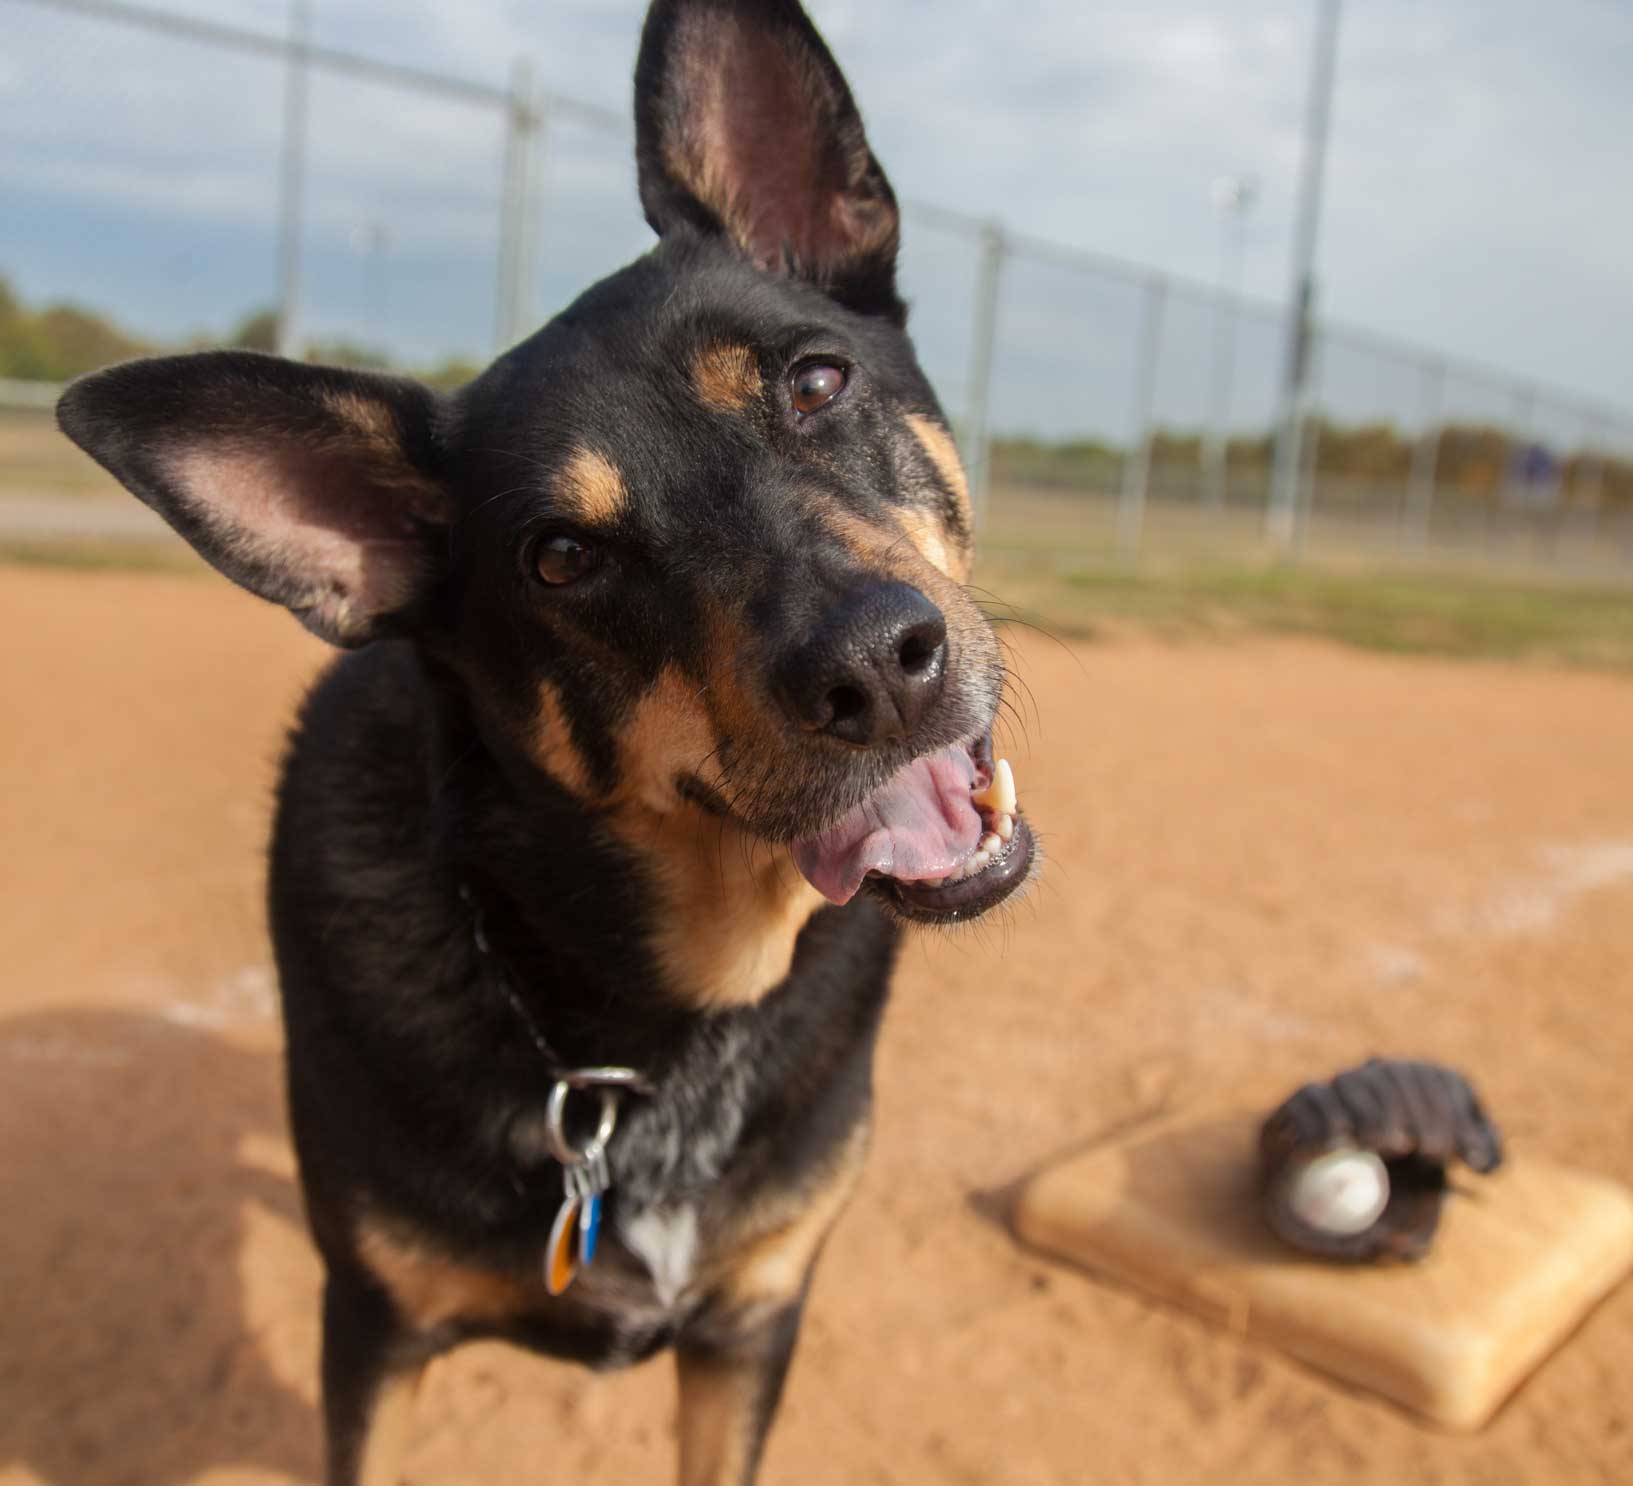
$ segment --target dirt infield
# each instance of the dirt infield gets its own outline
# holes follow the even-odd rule
[[[1478,1438],[1448,1439],[1272,1355],[1018,1249],[994,1217],[1002,1190],[1030,1167],[1156,1107],[1220,1093],[1253,1076],[1291,1083],[1377,1049],[1447,1058],[1476,1075],[1514,1143],[1633,1180],[1633,681],[1584,674],[1370,657],[1302,641],[1065,647],[1024,635],[1013,642],[1037,709],[1015,756],[1021,795],[1052,856],[1049,878],[1006,924],[909,947],[882,1053],[877,1148],[860,1197],[828,1250],[765,1477],[768,1486],[820,1483],[1336,1482],[1557,1483],[1633,1481],[1633,1285],[1614,1295]],[[0,1277],[0,1482],[5,1486],[261,1486],[316,1478],[315,1262],[305,1242],[281,1118],[274,996],[261,924],[259,850],[283,721],[324,652],[286,617],[206,578],[0,570],[0,628],[8,704],[0,721],[0,944]],[[548,1446],[556,1479],[593,1485],[669,1479],[673,1406],[667,1365],[601,1379],[485,1345],[437,1363],[422,1393],[406,1481],[455,1486],[525,1478]]]

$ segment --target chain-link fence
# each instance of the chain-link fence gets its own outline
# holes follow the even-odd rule
[[[452,381],[651,240],[635,204],[630,124],[620,115],[539,89],[522,61],[505,80],[476,81],[398,66],[310,41],[304,0],[294,0],[286,32],[254,31],[114,0],[4,0],[12,105],[0,131],[0,185],[8,199],[0,272],[47,263],[46,292],[126,322],[131,347],[176,339],[143,335],[143,322],[197,325],[196,343],[272,344],[299,355],[396,365]],[[1282,551],[1269,519],[1275,416],[1287,336],[1283,307],[1009,232],[1000,223],[907,201],[902,272],[916,343],[965,448],[989,546],[1051,562],[1156,555],[1234,562]],[[1294,552],[1633,578],[1633,415],[1348,328],[1316,324],[1302,414]],[[101,488],[50,436],[51,367],[25,347],[0,368],[0,496],[6,506]],[[18,303],[0,302],[0,329],[30,308],[27,282],[12,284]]]

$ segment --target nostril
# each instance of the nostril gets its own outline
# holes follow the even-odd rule
[[[903,672],[910,676],[920,675],[930,667],[940,647],[940,642],[922,632],[915,631],[907,636],[901,644],[898,653],[899,664]]]
[[[830,711],[829,725],[846,722],[858,717],[868,709],[867,697],[859,688],[848,685],[833,687],[827,698]]]

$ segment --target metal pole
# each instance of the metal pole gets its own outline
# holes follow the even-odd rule
[[[1309,353],[1310,368],[1307,380],[1307,394],[1300,405],[1300,459],[1297,504],[1292,549],[1295,556],[1303,556],[1316,496],[1321,425],[1318,413],[1320,403],[1325,341],[1313,336]]]
[[[291,0],[286,65],[279,198],[278,286],[276,348],[281,356],[298,355],[301,239],[308,104],[308,48],[310,36],[310,0]]]
[[[1240,288],[1246,215],[1255,198],[1258,185],[1252,176],[1225,177],[1215,182],[1214,201],[1221,214],[1219,287],[1214,299],[1213,332],[1213,360],[1208,435],[1204,442],[1202,478],[1204,504],[1215,517],[1223,511],[1227,497],[1229,421],[1237,335],[1240,316]]]
[[[1535,509],[1535,492],[1531,487],[1529,463],[1534,432],[1536,399],[1535,389],[1527,384],[1514,388],[1512,425],[1515,432],[1509,436],[1507,461],[1503,480],[1502,505],[1511,510],[1518,509],[1528,514]]]
[[[1444,362],[1424,362],[1420,379],[1421,430],[1414,452],[1408,483],[1405,511],[1404,534],[1414,549],[1421,553],[1428,550],[1442,429],[1442,414],[1446,369]]]
[[[1604,446],[1608,439],[1608,430],[1603,419],[1595,418],[1590,422],[1578,466],[1575,495],[1572,505],[1580,508],[1580,533],[1589,543],[1596,539],[1603,500]],[[1591,470],[1591,479],[1585,472]]]
[[[1293,275],[1283,379],[1277,415],[1277,437],[1267,530],[1272,547],[1286,554],[1296,541],[1301,460],[1300,446],[1303,396],[1307,370],[1310,319],[1315,293],[1314,268],[1342,0],[1320,0],[1306,120],[1298,210],[1293,253]]]
[[[1125,461],[1117,515],[1117,549],[1120,559],[1133,560],[1138,554],[1142,542],[1152,454],[1154,399],[1167,288],[1165,279],[1154,277],[1147,282],[1140,325],[1136,359],[1130,445]]]
[[[533,84],[530,71],[527,83],[528,106],[526,144],[522,159],[519,193],[520,219],[518,225],[514,304],[515,320],[512,341],[518,341],[533,333],[537,326],[536,293],[538,282],[538,231],[540,184],[549,117],[548,96]]]
[[[989,499],[990,473],[990,402],[1002,266],[1008,250],[1002,227],[996,221],[986,221],[980,229],[980,253],[972,325],[963,434],[972,506],[972,518],[977,533],[984,529]]]
[[[534,307],[533,294],[536,275],[536,169],[545,117],[542,98],[534,82],[531,62],[518,58],[513,65],[508,104],[502,193],[495,338],[499,351],[514,345],[533,329]]]
[[[495,350],[502,351],[511,345],[516,321],[516,285],[518,269],[520,224],[523,212],[520,163],[525,153],[527,128],[526,115],[531,67],[525,59],[518,58],[513,61],[508,99],[504,115],[505,131],[501,186],[494,329]]]

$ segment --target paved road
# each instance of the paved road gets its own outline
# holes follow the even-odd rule
[[[0,491],[0,538],[39,540],[86,539],[119,541],[176,543],[180,540],[158,516],[130,496],[88,497],[68,497]]]

